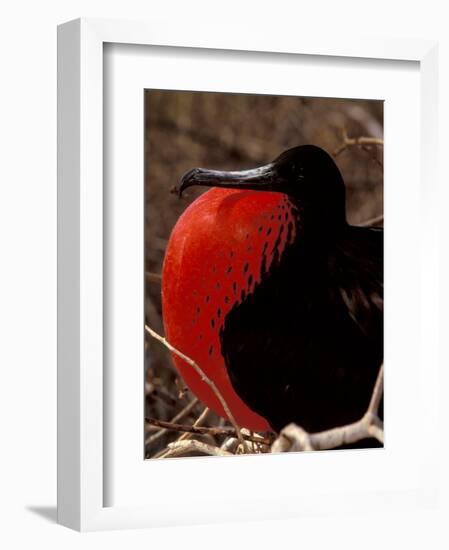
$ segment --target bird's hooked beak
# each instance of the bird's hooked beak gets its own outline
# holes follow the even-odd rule
[[[217,187],[232,189],[251,190],[274,191],[278,180],[276,176],[273,162],[269,164],[253,169],[238,171],[229,171],[211,170],[200,168],[195,168],[189,171],[182,177],[178,192],[179,196],[182,196],[183,191],[188,188],[196,185],[200,186]]]

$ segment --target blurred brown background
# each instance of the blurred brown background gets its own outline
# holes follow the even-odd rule
[[[187,198],[181,200],[169,192],[187,170],[198,166],[217,169],[238,169],[254,167],[269,162],[286,149],[303,144],[316,144],[333,155],[343,143],[345,130],[350,137],[366,136],[383,139],[383,101],[378,101],[194,92],[147,90],[145,94],[145,241],[146,289],[145,308],[146,322],[159,333],[163,334],[161,315],[160,284],[157,277],[161,273],[165,247],[172,228],[185,207],[204,190],[192,190]],[[383,188],[382,147],[350,146],[335,157],[346,184],[348,221],[353,225],[383,214]],[[192,401],[193,396],[183,391],[183,383],[179,380],[165,349],[156,342],[147,340],[145,353],[146,361],[146,415],[163,420],[173,420]],[[166,433],[151,439],[157,430],[153,428],[147,432],[146,457],[152,456],[180,434]],[[191,407],[178,421],[190,424],[202,411],[201,403]],[[206,423],[213,425],[224,422],[210,414]]]

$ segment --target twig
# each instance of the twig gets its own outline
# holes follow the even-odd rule
[[[177,377],[175,380],[175,384],[177,388],[178,392],[178,399],[180,399],[184,398],[186,394],[190,393],[190,392],[189,388],[185,385],[181,379]]]
[[[374,162],[382,169],[383,169],[383,163],[370,148],[371,147],[365,146],[361,146],[361,149],[369,154]]]
[[[235,452],[238,445],[238,441],[236,437],[230,437],[225,440],[221,446],[221,449],[225,451],[234,453]]]
[[[384,214],[377,216],[367,220],[356,225],[359,227],[368,227],[375,226],[381,223],[383,223],[384,219]]]
[[[374,415],[378,415],[378,411],[381,399],[382,399],[383,393],[384,369],[384,364],[382,363],[381,367],[380,367],[370,402],[368,407],[367,412]]]
[[[312,444],[311,439],[311,435],[298,425],[291,423],[282,430],[279,437],[273,442],[271,449],[272,453],[290,451],[288,452],[305,451],[311,451],[316,449]]]
[[[206,419],[208,415],[209,415],[211,411],[208,407],[206,407],[199,416],[194,423],[193,426],[194,427],[200,426]],[[179,440],[183,440],[191,438],[189,433],[184,433],[177,439]]]
[[[168,450],[158,458],[181,457],[193,453],[197,453],[210,456],[234,456],[233,454],[215,446],[200,442],[196,440],[188,440],[184,441],[178,441],[168,444]]]
[[[179,421],[192,411],[194,407],[198,404],[198,399],[194,398],[191,402],[186,405],[171,421],[171,423],[176,423]],[[145,441],[146,445],[152,444],[159,439],[167,432],[167,428],[165,428],[148,437]]]
[[[206,407],[194,423],[193,426],[196,426],[202,423],[210,412],[210,409]],[[150,458],[159,458],[164,455],[167,451],[167,447],[166,447],[160,451]],[[180,441],[185,439],[189,439],[192,435],[192,434],[185,432],[187,433],[182,433],[182,435],[175,441]]]
[[[383,381],[384,367],[382,363],[379,371],[368,408],[366,412],[361,419],[353,423],[343,426],[320,432],[310,434],[300,427],[293,423],[285,427],[280,434],[271,447],[271,452],[302,451],[334,449],[343,445],[354,443],[366,438],[376,438],[382,445],[384,441],[383,432],[383,424],[378,415],[378,409],[383,393]]]
[[[145,274],[146,280],[151,283],[159,284],[160,286],[162,279],[162,275],[160,274],[155,273],[146,271]]]
[[[349,147],[354,146],[366,147],[367,146],[384,146],[384,140],[380,138],[369,137],[361,136],[362,137],[349,138],[345,130],[343,130],[343,141],[342,145],[337,148],[334,152],[334,157],[336,157]]]
[[[203,371],[196,362],[170,344],[166,339],[155,332],[152,328],[145,324],[145,330],[154,338],[163,344],[168,349],[182,359],[194,369],[201,378],[212,390],[221,404],[229,420],[235,428],[237,436],[244,450],[248,450],[245,441],[240,433],[240,429],[225,400],[218,389],[216,385]]]
[[[146,422],[152,425],[167,429],[168,430],[186,432],[194,434],[206,434],[214,436],[219,435],[230,436],[237,437],[236,430],[232,427],[205,427],[192,425],[192,426],[159,420],[154,418],[145,418]],[[245,440],[257,443],[261,443],[266,445],[270,445],[270,440],[257,435],[242,433],[242,436]]]
[[[145,393],[147,397],[150,396],[151,398],[158,399],[162,401],[171,406],[175,405],[180,401],[176,397],[172,395],[166,390],[160,386],[156,387],[148,382],[145,385]]]

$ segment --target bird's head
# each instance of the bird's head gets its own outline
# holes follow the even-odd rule
[[[256,168],[239,171],[224,171],[195,168],[186,173],[183,177],[178,191],[180,196],[184,190],[192,186],[200,186],[217,187],[266,192],[279,192],[287,195],[318,221],[323,221],[327,223],[345,223],[345,188],[343,180],[338,168],[329,154],[319,147],[311,145],[304,145],[287,150],[270,163]]]

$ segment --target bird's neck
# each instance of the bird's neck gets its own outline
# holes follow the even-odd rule
[[[304,205],[299,201],[291,201],[296,203],[295,205],[298,213],[297,220],[299,231],[302,235],[302,239],[297,240],[297,246],[302,246],[305,240],[311,246],[324,251],[325,248],[332,248],[335,244],[346,232],[349,226],[347,222],[344,209],[326,209],[321,206],[314,208],[309,205]]]

